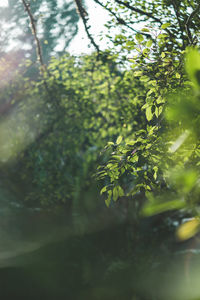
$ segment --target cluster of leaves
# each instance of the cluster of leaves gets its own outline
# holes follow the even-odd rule
[[[146,40],[142,34],[137,34],[134,42],[129,41],[124,35],[122,46],[126,49],[138,52],[131,60],[134,75],[143,83],[145,96],[142,110],[146,116],[146,120],[141,128],[137,128],[131,138],[122,134],[117,140],[118,147],[110,143],[106,148],[111,148],[111,154],[107,163],[100,166],[98,173],[99,178],[105,181],[101,192],[107,195],[105,200],[107,207],[114,201],[123,196],[137,199],[137,204],[145,215],[150,215],[163,212],[167,210],[184,209],[191,212],[194,216],[198,217],[199,189],[199,135],[198,131],[199,125],[199,73],[200,67],[199,63],[200,55],[197,47],[186,48],[180,47],[169,51],[170,35],[167,31],[171,26],[169,22],[161,25],[160,31],[166,31],[157,35],[157,41]],[[195,221],[195,230],[191,224],[192,232],[194,232],[200,223]],[[149,32],[149,28],[143,28],[143,32]],[[141,195],[139,202],[137,195]],[[148,200],[144,205],[144,199]]]
[[[99,160],[99,152],[110,139],[116,138],[122,133],[126,136],[132,136],[133,130],[144,122],[144,116],[138,113],[144,103],[143,84],[135,77],[131,71],[125,71],[118,69],[115,62],[116,58],[107,54],[98,59],[96,54],[79,58],[72,57],[67,54],[59,59],[53,58],[49,66],[49,76],[38,81],[25,80],[20,87],[22,91],[21,99],[13,113],[2,122],[1,132],[4,132],[4,146],[1,150],[1,163],[18,158],[17,168],[18,177],[27,189],[27,200],[34,205],[38,204],[49,205],[64,203],[71,203],[71,199],[78,199],[85,188],[90,187],[92,175],[95,171],[96,165]],[[17,95],[16,86],[13,86]]]
[[[138,123],[131,137],[125,136],[123,142],[119,137],[118,142],[119,146],[113,150],[111,157],[107,164],[101,167],[98,174],[101,179],[105,178],[108,184],[102,189],[102,192],[108,192],[108,197],[105,203],[109,206],[112,198],[115,202],[120,195],[134,196],[137,193],[151,191],[158,182],[158,179],[161,175],[161,171],[159,167],[160,161],[160,154],[164,155],[167,150],[167,146],[162,137],[163,128],[167,126],[162,114],[166,105],[166,98],[168,93],[173,91],[179,86],[183,85],[184,80],[179,73],[183,73],[183,53],[179,51],[169,52],[164,44],[168,42],[167,38],[167,34],[162,34],[154,44],[151,39],[146,41],[142,35],[137,34],[134,43],[126,42],[125,46],[130,50],[139,52],[131,59],[133,76],[141,82],[143,86],[143,104],[140,114],[143,114],[145,120],[142,124]],[[171,24],[163,24],[161,30],[168,28]],[[160,188],[163,186],[163,180],[159,180]]]
[[[107,206],[120,197],[135,197],[141,195],[141,202],[136,204],[141,208],[144,198],[150,199],[143,209],[146,214],[152,214],[175,208],[182,208],[196,203],[198,196],[198,188],[194,197],[189,195],[198,183],[198,170],[194,167],[198,165],[198,98],[199,78],[198,51],[194,50],[186,55],[188,45],[194,48],[198,41],[199,19],[197,15],[199,7],[195,1],[158,1],[154,3],[138,0],[133,4],[119,0],[103,4],[96,1],[108,10],[121,29],[113,40],[114,50],[77,59],[66,55],[57,60],[53,57],[50,63],[47,76],[39,81],[30,83],[26,79],[24,98],[17,110],[22,125],[18,127],[18,135],[25,143],[16,138],[16,146],[9,145],[9,149],[14,149],[10,156],[20,152],[23,158],[19,163],[23,179],[33,186],[32,191],[27,198],[31,201],[50,204],[59,202],[66,203],[68,199],[79,197],[82,190],[89,185],[91,176],[99,159],[98,154],[103,145],[108,142],[103,152],[102,163],[98,170],[98,176],[104,183],[101,193],[107,194],[106,201]],[[184,62],[185,56],[187,61],[185,73]],[[116,66],[119,61],[124,67]],[[123,26],[129,28],[126,33]],[[132,14],[136,15],[133,22]],[[136,23],[138,29],[133,28]],[[4,153],[8,153],[5,146]],[[192,91],[192,81],[194,86]],[[192,201],[186,199],[196,199]]]

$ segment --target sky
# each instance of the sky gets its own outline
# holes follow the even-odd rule
[[[93,0],[86,0],[87,11],[89,16],[89,22],[91,25],[90,31],[91,33],[94,37],[97,42],[100,46],[101,50],[105,49],[108,42],[108,40],[106,37],[106,29],[104,25],[107,21],[109,17],[108,13],[102,8],[99,5],[95,4]],[[88,49],[88,44],[91,44],[87,37],[82,20],[80,19],[78,24],[79,30],[77,35],[73,40],[68,48],[68,50],[71,54],[78,55],[84,53],[89,53],[94,50],[92,47]],[[100,39],[100,34],[102,37],[101,41]]]
[[[8,0],[1,0],[0,3],[0,7],[2,7],[7,6],[8,2]]]

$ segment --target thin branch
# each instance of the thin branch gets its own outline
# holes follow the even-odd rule
[[[176,4],[176,1],[172,0],[172,5],[177,19],[179,26],[180,31],[181,33],[181,37],[183,42],[183,46],[184,48],[184,43],[185,39],[184,34],[184,29],[181,23],[180,16],[178,8]]]
[[[140,15],[148,17],[152,19],[156,22],[160,24],[161,26],[163,23],[160,18],[155,17],[152,13],[144,11],[138,8],[131,6],[129,3],[121,1],[122,0],[115,0],[118,4],[123,5],[133,11],[140,14]],[[169,36],[172,40],[174,37],[173,33],[167,28],[165,29],[169,35]],[[144,33],[140,32],[140,33],[144,35]]]
[[[198,12],[200,8],[200,3],[196,8],[189,16],[187,19],[186,24],[185,22],[185,27],[188,38],[190,44],[193,45],[194,41],[194,38],[193,40],[191,32],[190,30],[190,26],[192,19]]]
[[[161,24],[162,24],[162,22],[159,18],[155,17],[152,13],[144,11],[138,8],[131,6],[128,2],[124,2],[120,0],[115,0],[117,3],[126,7],[135,12],[140,14],[141,15],[146,16]]]
[[[94,46],[98,53],[100,52],[100,48],[99,47],[95,42],[92,36],[89,31],[90,26],[87,25],[88,19],[88,15],[86,11],[82,5],[81,0],[74,0],[77,8],[77,11],[81,18],[83,22],[85,29],[86,32],[88,37],[92,44]]]
[[[117,16],[118,15],[114,12],[108,7],[104,5],[98,0],[94,0],[94,2],[98,4],[103,8],[107,10],[110,14],[114,16],[120,25],[124,25],[125,26],[131,30],[137,33],[140,33],[145,36],[150,37],[151,37],[150,35],[144,32],[140,32],[136,30],[130,26],[129,26],[127,22],[123,21],[125,20]]]
[[[23,6],[24,4],[25,11],[27,11],[30,20],[31,30],[32,28],[32,33],[34,37],[36,45],[37,56],[41,66],[43,72],[46,71],[46,65],[44,63],[42,55],[42,51],[39,39],[37,35],[37,31],[35,23],[36,23],[36,21],[33,16],[30,9],[30,5],[28,2],[27,4],[25,0],[22,0]]]
[[[44,78],[43,77],[44,82],[44,86],[48,95],[49,99],[52,99],[52,92],[49,87],[45,77],[46,73],[49,77],[51,75],[46,66],[43,60],[41,44],[37,34],[36,24],[36,21],[31,13],[30,4],[28,3],[24,0],[22,0],[23,6],[24,4],[25,11],[27,11],[30,20],[31,30],[32,28],[32,33],[34,37],[36,45],[36,49],[37,55],[41,68],[42,73]],[[58,109],[60,106],[59,100],[55,95],[54,100],[55,104]]]

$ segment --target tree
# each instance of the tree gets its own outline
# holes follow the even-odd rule
[[[47,1],[40,0],[42,1],[31,1],[30,8],[37,27],[45,63],[48,62],[51,56],[56,54],[65,52],[66,48],[77,33],[78,29],[77,25],[78,19],[78,15],[73,1],[62,3],[55,0]],[[26,57],[35,62],[36,54],[33,46],[34,38],[31,32],[29,19],[27,13],[24,8],[22,1],[16,1],[10,0],[7,7],[2,7],[0,12],[1,26],[3,29],[1,36],[2,40],[1,44],[2,50],[6,51],[7,47],[12,48],[14,46],[25,48],[26,52]],[[60,44],[60,50],[57,49],[58,44]]]
[[[147,119],[143,124],[142,129],[138,128],[131,137],[124,136],[117,139],[117,146],[111,145],[107,148],[112,148],[110,158],[107,163],[103,165],[98,174],[100,178],[105,180],[106,184],[101,192],[107,194],[106,203],[108,205],[123,195],[135,199],[140,212],[141,208],[144,214],[149,215],[163,212],[167,210],[185,209],[197,217],[196,206],[198,202],[198,185],[199,171],[197,166],[199,157],[198,151],[199,137],[197,133],[199,105],[198,96],[192,90],[191,85],[199,89],[198,76],[199,72],[198,35],[199,22],[198,13],[200,7],[199,3],[184,1],[159,1],[154,4],[142,1],[135,1],[135,5],[127,2],[115,1],[115,5],[108,2],[106,8],[110,9],[112,13],[118,3],[116,10],[124,20],[120,26],[128,26],[135,15],[135,23],[139,24],[143,21],[143,28],[139,28],[140,32],[135,34],[135,39],[123,32],[114,39],[115,46],[120,45],[120,52],[129,54],[134,76],[142,82],[144,87],[144,104],[142,108]],[[119,23],[118,16],[115,12],[114,19]],[[184,67],[184,57],[186,57],[186,73]],[[145,198],[150,200],[144,205]],[[195,50],[188,51],[188,46]],[[147,24],[151,21],[154,25]],[[192,82],[188,81],[189,76]],[[139,201],[137,195],[140,195]]]

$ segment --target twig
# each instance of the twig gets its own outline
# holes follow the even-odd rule
[[[131,6],[128,2],[124,2],[120,0],[115,0],[117,3],[126,7],[135,12],[140,14],[141,15],[146,16],[161,24],[162,24],[162,22],[159,18],[155,17],[152,13],[147,12],[135,7]]]
[[[181,32],[181,36],[183,43],[183,49],[185,46],[184,40],[185,42],[184,33],[184,29],[181,23],[179,11],[177,5],[175,1],[173,0],[172,3],[173,8],[178,22],[180,31]]]
[[[92,36],[89,31],[90,26],[87,25],[88,17],[88,15],[86,11],[82,5],[81,0],[74,0],[77,8],[77,11],[81,18],[83,22],[85,29],[86,32],[88,37],[92,44],[94,46],[98,53],[100,52],[100,48],[99,47],[95,42]]]
[[[114,12],[108,7],[104,5],[98,0],[94,0],[94,2],[98,4],[103,8],[107,10],[110,14],[114,16],[120,25],[124,25],[125,26],[131,30],[137,33],[140,33],[145,36],[150,37],[151,37],[151,35],[144,32],[141,32],[135,29],[128,25],[128,23],[123,19],[117,16],[118,15]]]
[[[37,35],[37,31],[35,23],[36,23],[36,21],[33,16],[30,9],[30,5],[28,2],[27,4],[25,0],[22,0],[23,6],[24,4],[25,11],[27,11],[30,21],[32,32],[33,35],[36,43],[36,47],[37,55],[39,61],[43,72],[46,71],[46,65],[44,63],[42,55],[42,51],[39,39]]]
[[[194,41],[194,38],[193,40],[192,35],[189,27],[193,17],[195,16],[200,8],[200,3],[196,8],[189,16],[187,19],[186,24],[185,22],[185,27],[188,38],[190,44],[193,45]]]
[[[145,16],[150,18],[153,19],[153,20],[161,25],[163,25],[163,23],[161,19],[154,16],[152,13],[144,11],[138,8],[131,6],[128,2],[124,2],[120,0],[115,0],[118,4],[123,5],[129,9],[135,12],[136,13],[140,14],[141,16]],[[170,38],[173,39],[174,37],[173,33],[167,28],[165,29],[167,33],[168,33]],[[144,35],[146,35],[142,32],[139,33]]]
[[[45,77],[46,73],[50,78],[50,74],[51,75],[46,66],[43,60],[42,51],[42,50],[39,39],[37,35],[37,31],[35,23],[36,23],[36,21],[31,13],[30,4],[28,3],[24,0],[22,0],[23,6],[24,4],[25,11],[27,11],[30,20],[31,30],[32,28],[32,33],[34,37],[36,45],[36,49],[37,55],[41,68],[42,73],[44,78],[43,77],[44,82],[44,86],[47,92],[49,99],[52,99],[52,92],[51,92]],[[60,104],[58,99],[56,98],[58,97],[54,97],[54,100],[57,107],[60,107]]]

